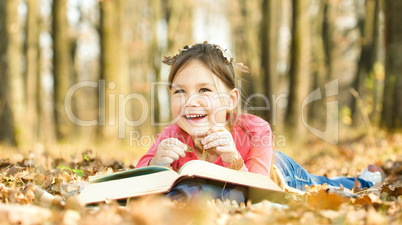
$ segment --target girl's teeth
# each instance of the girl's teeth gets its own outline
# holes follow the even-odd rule
[[[196,118],[203,117],[203,115],[188,115],[185,117],[190,118]]]

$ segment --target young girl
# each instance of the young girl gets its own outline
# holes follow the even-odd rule
[[[270,176],[272,166],[274,166],[283,186],[287,186],[303,190],[305,185],[328,183],[330,185],[340,187],[339,183],[348,188],[352,188],[355,178],[343,178],[329,179],[325,177],[308,174],[304,169],[283,153],[279,152],[274,153],[272,146],[272,133],[269,124],[259,117],[247,114],[241,114],[239,105],[240,97],[239,91],[236,87],[236,76],[234,67],[244,72],[248,72],[248,68],[239,63],[235,63],[228,53],[218,46],[204,42],[203,44],[196,44],[192,46],[185,46],[175,57],[165,57],[163,62],[172,66],[169,76],[169,89],[171,100],[171,112],[175,122],[164,129],[145,155],[140,159],[136,167],[138,168],[150,165],[162,165],[178,171],[187,161],[201,159],[225,167],[230,167],[234,162],[239,170]],[[173,189],[167,196],[182,201],[189,201],[198,193],[206,193],[211,194],[215,197],[222,197],[222,187],[200,182],[186,183]],[[223,197],[243,202],[245,197],[241,189],[225,187]],[[370,187],[374,183],[358,178],[363,187]],[[191,147],[195,151],[189,151]]]

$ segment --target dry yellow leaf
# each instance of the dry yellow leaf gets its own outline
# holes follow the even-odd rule
[[[231,164],[229,168],[232,169],[237,170],[241,170],[243,168],[244,164],[244,160],[241,158],[237,159],[233,159]]]

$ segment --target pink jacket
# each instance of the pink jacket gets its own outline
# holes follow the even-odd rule
[[[272,146],[272,134],[270,126],[268,123],[259,117],[248,114],[241,114],[239,118],[239,123],[242,125],[235,124],[233,128],[232,136],[237,149],[245,163],[244,171],[261,174],[269,176],[273,153]],[[155,141],[144,156],[142,156],[137,165],[136,168],[145,167],[154,156],[158,146],[161,141],[167,138],[176,138],[185,144],[193,148],[194,149],[193,142],[191,136],[181,129],[178,125],[174,123],[166,127],[157,137]],[[191,160],[197,160],[199,159],[194,150],[193,152],[188,152],[185,157],[181,157],[171,164],[173,170],[177,171],[187,162]],[[231,166],[227,163],[224,163],[220,157],[213,163],[225,167]]]

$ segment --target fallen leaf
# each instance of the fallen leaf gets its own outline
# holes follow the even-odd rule
[[[241,158],[237,159],[233,159],[229,168],[232,169],[237,170],[241,170],[243,168],[244,164],[244,160]]]
[[[319,213],[320,214],[324,217],[329,219],[332,220],[333,220],[341,215],[341,212],[333,210],[320,210]]]
[[[398,197],[398,196],[402,195],[402,188],[401,186],[395,187],[394,185],[394,187],[390,185],[386,185],[388,186],[383,186],[382,191],[387,193],[389,195],[394,197]]]
[[[361,187],[361,184],[357,178],[355,178],[353,189],[353,193],[357,193],[363,190]]]
[[[323,210],[327,209],[336,210],[338,209],[340,205],[348,201],[348,199],[334,193],[329,193],[325,190],[321,190],[316,193],[312,194],[308,197],[308,205],[309,205],[316,209]]]

